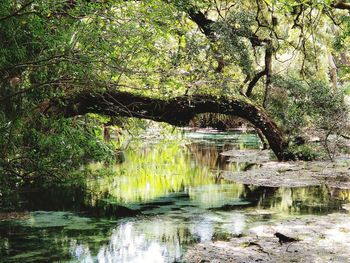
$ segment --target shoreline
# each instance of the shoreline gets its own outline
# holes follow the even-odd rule
[[[315,262],[319,263],[334,262],[339,263],[350,262],[350,203],[343,205],[343,211],[331,213],[324,215],[298,215],[267,222],[261,222],[244,230],[242,235],[226,240],[220,240],[197,244],[188,250],[184,257],[184,262],[191,263],[205,262],[216,263],[230,262],[235,263],[257,262],[268,263],[301,262]],[[230,162],[240,162],[244,159],[256,164],[255,168],[246,171],[232,172],[224,171],[222,177],[228,181],[256,186],[277,187],[300,187],[315,186],[324,184],[331,188],[342,189],[350,189],[350,155],[345,155],[337,157],[334,162],[328,161],[304,161],[284,162],[270,161],[269,152],[265,151],[258,152],[250,150],[230,151],[221,154],[229,157]],[[279,244],[279,240],[275,235],[276,231],[300,241],[284,244]]]

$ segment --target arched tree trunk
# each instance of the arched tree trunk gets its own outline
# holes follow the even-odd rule
[[[52,102],[47,112],[50,114],[62,114],[66,117],[70,117],[78,115],[83,115],[87,113],[94,113],[111,116],[117,115],[122,116],[148,119],[160,122],[165,122],[177,126],[186,126],[189,122],[196,114],[205,113],[218,113],[237,116],[242,118],[250,122],[264,134],[272,150],[280,161],[290,158],[286,151],[288,144],[284,138],[282,132],[264,110],[243,99],[232,99],[207,95],[180,96],[167,100],[146,97],[125,92],[115,91],[114,92],[94,93],[86,93],[78,94],[74,97],[61,99],[60,102]]]

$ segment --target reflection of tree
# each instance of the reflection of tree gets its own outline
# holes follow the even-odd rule
[[[171,142],[155,144],[150,147],[143,147],[131,149],[125,152],[125,162],[106,168],[100,165],[91,165],[90,169],[99,169],[101,174],[106,173],[98,178],[88,179],[80,185],[73,187],[50,188],[41,195],[34,195],[28,194],[25,199],[30,201],[27,206],[33,205],[32,209],[55,210],[73,210],[84,211],[91,215],[106,217],[118,217],[124,215],[133,215],[136,211],[128,210],[124,205],[133,203],[143,202],[164,196],[172,192],[188,191],[193,199],[205,204],[220,205],[230,198],[238,198],[242,191],[242,185],[232,185],[232,189],[226,190],[214,185],[220,178],[220,169],[241,169],[235,164],[228,164],[225,157],[219,155],[219,151],[215,145],[192,144],[187,147],[182,147],[176,142]],[[200,192],[191,190],[201,185],[207,185],[207,191]],[[56,193],[60,193],[60,198],[55,198]],[[229,146],[222,146],[224,150]]]
[[[182,253],[182,246],[193,242],[192,236],[188,229],[185,225],[180,225],[169,221],[155,220],[149,221],[144,221],[123,223],[113,230],[108,244],[103,245],[98,249],[97,256],[98,262],[118,262],[122,263],[145,262],[172,262],[180,260]],[[70,250],[71,254],[76,259],[86,262],[93,262],[88,246],[81,245],[76,242],[72,242]]]
[[[249,201],[251,205],[244,205],[247,207],[252,207],[260,209],[270,209],[277,212],[304,214],[309,213],[323,214],[341,209],[342,204],[350,201],[350,192],[346,190],[324,186],[317,186],[297,188],[280,188],[255,186],[235,184],[225,185],[215,185],[210,177],[204,177],[207,183],[205,187],[199,187],[203,182],[201,179],[195,180],[197,187],[189,187],[189,200],[194,200],[201,207],[219,207],[228,203],[235,203],[237,200],[237,207],[240,207],[240,201]],[[27,201],[21,205],[23,210],[62,210],[83,211],[90,215],[98,217],[109,217],[131,216],[137,212],[117,203],[110,203],[108,198],[113,198],[110,200],[119,200],[118,196],[114,198],[108,191],[108,188],[94,188],[94,185],[89,183],[89,190],[82,186],[70,187],[63,186],[59,187],[52,187],[39,193],[35,192],[27,192],[23,193],[21,198]],[[162,191],[167,191],[167,185],[163,185]],[[60,197],[56,198],[59,191]],[[136,199],[136,201],[141,201],[141,199]]]
[[[216,183],[219,182],[222,177],[221,173],[223,170],[236,171],[240,171],[244,170],[248,166],[253,164],[242,162],[229,162],[229,156],[226,156],[219,154],[225,151],[232,150],[232,144],[224,144],[220,146],[213,144],[209,143],[205,143],[190,143],[187,147],[193,158],[198,166],[203,167],[208,167],[214,177]]]
[[[220,155],[220,152],[227,151],[231,149],[230,145],[228,144],[224,144],[223,146],[219,147],[217,145],[206,143],[192,143],[187,145],[187,147],[197,163],[202,166],[209,167],[209,169],[225,170],[228,165],[228,161],[229,157],[227,156]]]
[[[57,186],[35,192],[26,192],[21,198],[27,202],[21,204],[25,210],[68,210],[83,211],[98,217],[119,217],[122,212],[131,216],[134,212],[125,206],[162,197],[172,192],[185,191],[183,200],[178,197],[173,198],[174,205],[181,209],[181,214],[176,215],[169,213],[148,218],[138,217],[135,221],[128,219],[128,223],[122,223],[110,233],[108,224],[102,227],[101,221],[93,228],[87,230],[59,231],[60,232],[41,231],[39,237],[40,241],[45,240],[44,248],[51,253],[68,253],[66,240],[73,240],[70,244],[70,254],[79,260],[94,261],[96,254],[99,261],[133,262],[137,259],[146,262],[147,257],[156,258],[161,262],[168,258],[174,261],[180,258],[183,246],[198,241],[207,241],[213,239],[219,233],[240,234],[251,219],[246,213],[246,208],[266,209],[268,212],[306,214],[328,213],[339,209],[344,201],[350,202],[350,191],[320,186],[297,188],[276,188],[234,184],[215,184],[215,178],[209,175],[214,171],[237,169],[246,169],[248,164],[242,163],[230,164],[218,153],[230,146],[217,146],[210,144],[195,143],[184,147],[175,142],[157,144],[147,148],[135,148],[125,152],[125,162],[113,166],[111,174],[88,180],[77,186]],[[19,243],[10,231],[6,235],[1,233],[10,248]],[[226,206],[234,211],[206,210],[211,207]],[[6,245],[4,240],[0,245],[0,249]],[[19,231],[21,238],[26,235]],[[46,236],[50,235],[50,242]]]
[[[241,198],[244,194],[244,186],[240,184],[228,184],[230,185],[220,184],[216,185],[212,184],[207,186],[199,187],[194,189],[190,189],[190,195],[191,199],[195,201],[197,205],[202,208],[211,208],[220,207],[228,203],[238,207],[242,204],[246,204],[242,198]]]
[[[140,202],[160,197],[172,192],[177,192],[184,191],[187,187],[213,183],[214,179],[208,176],[209,172],[207,166],[200,166],[194,163],[187,151],[187,149],[179,145],[177,141],[164,143],[164,142],[152,145],[152,147],[144,148],[129,149],[125,154],[126,162],[114,166],[112,174],[99,178],[99,180],[92,180],[88,182],[88,189],[92,192],[96,194],[96,199],[100,199],[106,192],[115,201],[122,203]]]
[[[350,191],[346,189],[342,189],[333,187],[329,187],[327,184],[326,186],[329,192],[330,197],[333,198],[337,198],[337,199],[345,201],[350,202]]]
[[[175,140],[166,143],[161,142],[150,147],[141,147],[128,150],[125,154],[125,162],[108,168],[110,173],[101,177],[90,179],[75,187],[67,187],[61,186],[51,187],[39,193],[25,192],[21,198],[27,201],[22,205],[24,210],[65,210],[86,211],[89,215],[108,217],[130,216],[137,213],[129,209],[125,205],[142,202],[168,195],[168,193],[186,191],[189,195],[189,199],[197,201],[197,205],[210,207],[221,206],[236,200],[246,200],[250,202],[249,206],[265,209],[272,209],[276,211],[298,213],[322,213],[340,209],[341,203],[350,200],[349,191],[324,186],[297,188],[274,188],[232,184],[228,188],[224,185],[214,185],[221,180],[221,170],[245,170],[250,164],[244,163],[228,163],[227,158],[218,153],[231,147],[227,144],[220,145],[207,143],[192,143],[183,148]],[[59,199],[56,194],[60,193]]]
[[[331,212],[335,210],[339,210],[344,200],[349,200],[349,191],[337,189],[338,190],[333,190],[333,197],[327,186],[323,185],[321,186],[316,186],[292,188],[287,188],[283,187],[279,188],[263,187],[245,186],[244,196],[243,197],[251,201],[257,208],[270,209],[280,212],[308,214],[322,214]],[[334,198],[337,192],[340,198]]]
[[[150,219],[142,219],[119,224],[116,228],[113,229],[108,242],[100,245],[94,249],[90,248],[87,244],[78,242],[74,239],[70,244],[70,254],[77,260],[87,262],[93,262],[95,253],[98,262],[118,262],[122,263],[143,262],[176,262],[180,260],[183,253],[184,248],[196,242],[206,242],[212,240],[218,234],[236,235],[241,234],[246,225],[246,218],[244,214],[240,213],[232,213],[226,215],[221,222],[214,217],[205,213],[199,217],[194,217],[189,221],[179,221],[172,218],[162,216]]]

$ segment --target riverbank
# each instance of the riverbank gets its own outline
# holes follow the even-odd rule
[[[224,179],[238,183],[260,186],[275,187],[296,187],[313,186],[325,184],[330,187],[345,189],[350,189],[350,155],[344,155],[338,156],[332,161],[301,161],[279,162],[270,160],[268,151],[260,151],[250,150],[236,151],[232,151],[224,152],[223,155],[230,157],[229,162],[241,162],[244,160],[250,163],[255,163],[254,169],[247,169],[244,171],[231,172],[225,171],[222,175]]]
[[[310,215],[293,219],[287,219],[277,222],[270,222],[265,225],[258,225],[248,229],[242,237],[237,237],[227,241],[222,241],[210,242],[203,244],[198,244],[187,252],[184,262],[192,263],[205,262],[217,263],[228,262],[240,263],[253,262],[274,263],[297,262],[308,262],[327,263],[325,262],[341,263],[350,261],[350,215],[346,213],[336,213],[327,215],[315,217]],[[277,232],[279,232],[299,240],[294,242],[280,244],[278,238],[273,235]]]
[[[345,204],[342,211],[319,216],[309,215],[290,216],[273,221],[263,222],[246,229],[243,234],[226,241],[221,240],[198,244],[189,250],[184,258],[184,262],[209,262],[213,263],[226,262],[242,263],[247,262],[281,263],[288,262],[340,262],[350,262],[350,216],[349,212],[350,204]],[[330,189],[330,194],[336,195],[339,189],[350,189],[350,155],[339,156],[332,161],[320,161],[306,162],[302,161],[290,162],[279,162],[271,161],[267,151],[258,152],[251,150],[233,151],[224,152],[223,155],[230,157],[229,162],[241,162],[245,160],[256,164],[250,169],[234,172],[223,172],[222,176],[226,180],[249,185],[271,187],[301,187],[323,185]],[[279,239],[274,235],[278,232],[298,240],[298,241],[280,245]],[[252,212],[257,214],[262,212],[257,210]],[[265,209],[263,213],[271,213]]]

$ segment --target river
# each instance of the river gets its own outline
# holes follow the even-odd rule
[[[254,133],[231,132],[227,133],[197,133],[186,133],[186,140],[172,139],[137,143],[124,152],[120,163],[106,167],[98,163],[89,164],[88,169],[93,172],[100,171],[97,176],[89,177],[83,182],[73,184],[36,188],[28,188],[13,194],[11,202],[16,204],[16,208],[12,213],[13,219],[3,218],[0,222],[0,262],[103,262],[134,263],[182,262],[187,249],[195,244],[218,240],[225,240],[243,235],[248,228],[255,225],[267,225],[283,218],[307,215],[322,215],[334,212],[343,212],[342,205],[349,202],[349,191],[341,190],[336,193],[324,185],[310,187],[288,188],[267,187],[239,184],[222,179],[222,171],[238,171],[256,168],[256,164],[241,162],[228,162],[229,157],[220,155],[224,150],[259,149],[259,140]],[[1,210],[9,209],[3,202]]]

